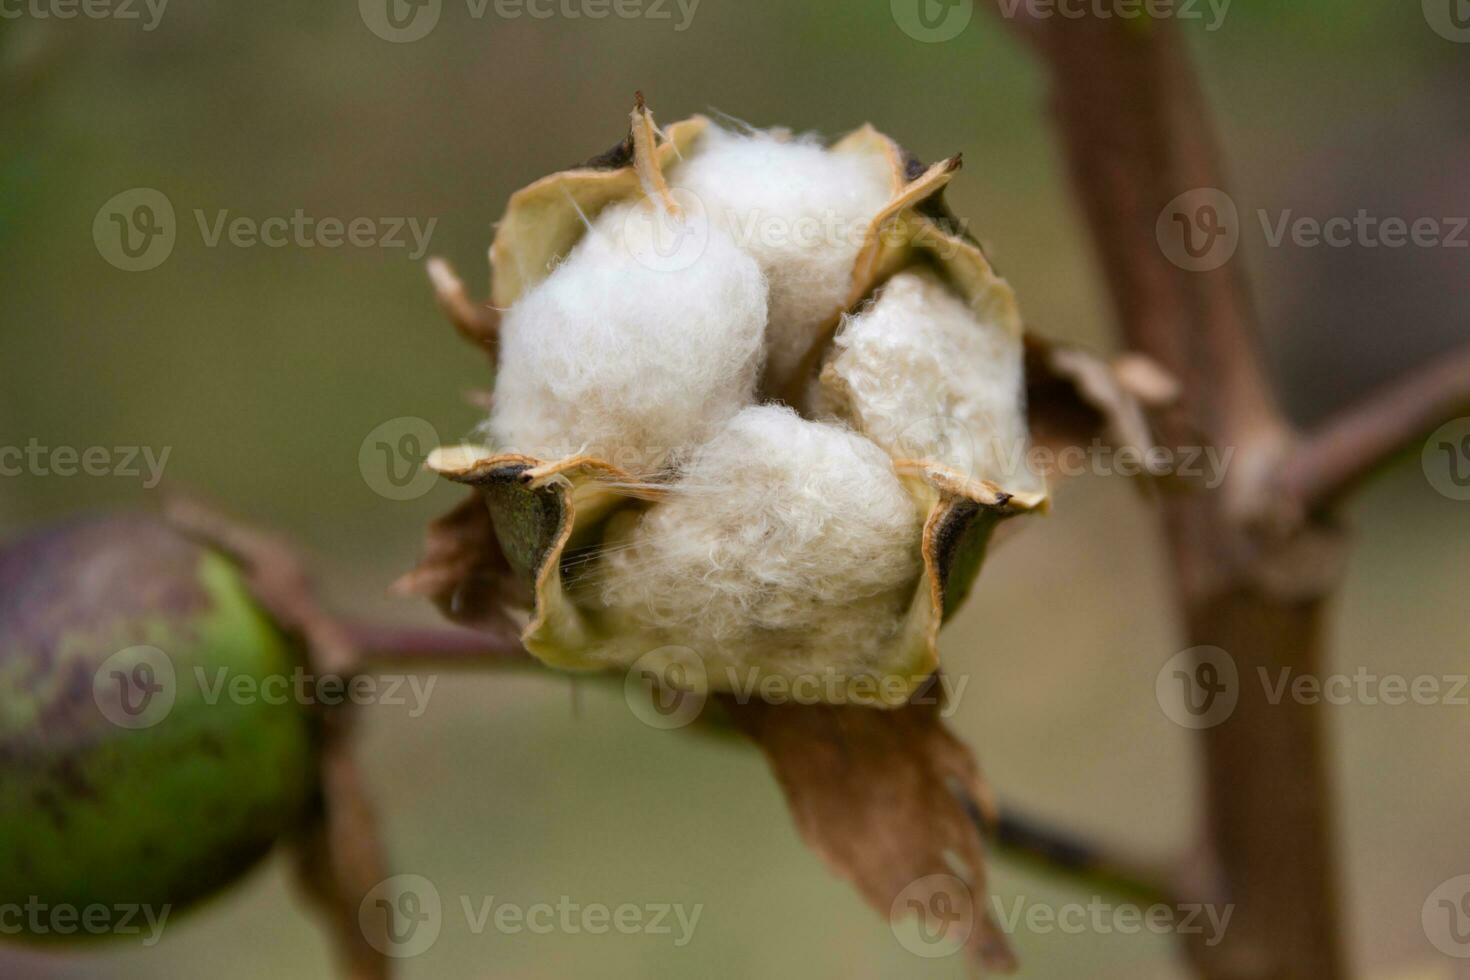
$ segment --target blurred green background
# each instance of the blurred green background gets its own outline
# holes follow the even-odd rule
[[[390,419],[423,418],[449,443],[478,421],[462,393],[487,382],[487,365],[441,321],[410,248],[207,247],[193,214],[435,219],[430,253],[450,258],[478,296],[486,290],[485,250],[506,197],[519,186],[606,148],[622,136],[632,91],[642,88],[662,121],[713,108],[753,122],[837,134],[869,120],[929,160],[963,150],[967,166],[948,194],[1015,286],[1033,330],[1107,349],[1112,344],[1107,299],[1065,184],[1038,70],[983,10],[955,39],[923,44],[901,30],[887,0],[768,3],[702,0],[683,31],[677,4],[666,19],[471,16],[461,0],[446,0],[437,28],[411,44],[376,37],[354,2],[173,2],[159,19],[44,19],[8,0],[0,37],[0,446],[144,446],[171,450],[162,488],[121,477],[0,477],[0,534],[87,509],[159,505],[166,490],[192,490],[298,539],[338,607],[398,621],[435,622],[426,605],[388,600],[385,586],[417,558],[423,525],[459,498],[449,486],[403,502],[380,495],[358,464],[363,439]],[[544,676],[443,676],[423,718],[386,705],[364,711],[360,749],[387,831],[394,870],[428,876],[452,907],[437,945],[404,965],[404,977],[963,977],[960,959],[920,960],[799,842],[763,761],[746,748],[644,727],[611,687]],[[1199,820],[1194,742],[1154,702],[1154,674],[1178,648],[1157,536],[1145,501],[1119,479],[1085,478],[1064,487],[1055,511],[998,550],[944,644],[949,670],[971,677],[955,720],[1002,796],[1050,819],[1162,859],[1190,847]],[[1431,31],[1419,5],[1398,0],[1236,0],[1217,30],[1188,24],[1219,119],[1242,213],[1464,215],[1470,212],[1470,48]],[[1350,948],[1366,977],[1465,977],[1424,938],[1420,906],[1439,881],[1470,871],[1470,707],[1359,706],[1330,708]],[[1270,248],[1249,219],[1241,255],[1260,288],[1271,356],[1293,411],[1304,421],[1467,335],[1467,251]],[[1362,533],[1336,613],[1334,669],[1442,675],[1467,671],[1470,506],[1434,492],[1413,454],[1352,508]],[[0,950],[0,975],[24,977],[326,977],[328,950],[277,861],[146,949],[120,944],[68,955]],[[473,934],[455,912],[459,895],[509,902],[703,903],[694,941],[677,949],[667,936]],[[1028,977],[1161,978],[1182,976],[1167,938],[1030,933],[1014,936]],[[100,255],[91,227],[104,201],[137,186],[162,191],[178,213],[178,243],[151,272],[121,272]],[[998,860],[992,882],[1004,901],[1087,902],[1090,892]]]

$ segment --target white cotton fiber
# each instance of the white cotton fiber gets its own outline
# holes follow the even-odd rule
[[[887,282],[869,309],[844,319],[820,381],[829,407],[840,406],[840,413],[896,458],[930,458],[972,478],[992,481],[1008,491],[1039,489],[1036,478],[1025,465],[1028,432],[1025,413],[1023,345],[1001,325],[982,321],[931,271],[903,272]]]
[[[783,406],[745,408],[691,458],[667,499],[652,506],[622,544],[609,549],[600,578],[603,601],[646,630],[664,630],[667,640],[698,651],[710,670],[757,665],[785,674],[839,670],[881,669],[881,655],[890,652],[920,577],[920,513],[879,447],[843,427],[805,420]]]
[[[657,476],[752,400],[763,357],[762,342],[767,313],[766,288],[758,265],[723,232],[702,221],[690,240],[703,245],[691,252],[672,252],[653,236],[668,234],[667,215],[653,220],[652,204],[642,201],[606,208],[564,262],[512,306],[502,322],[500,360],[492,411],[485,428],[495,449],[552,460],[586,452],[642,476]]]
[[[837,314],[847,300],[854,262],[871,221],[893,196],[892,175],[886,162],[864,154],[830,152],[811,138],[787,138],[761,132],[742,134],[714,128],[702,136],[690,158],[671,171],[671,185],[693,194],[705,207],[713,223],[724,227],[759,263],[770,284],[767,373],[773,391],[789,382],[821,326]]]

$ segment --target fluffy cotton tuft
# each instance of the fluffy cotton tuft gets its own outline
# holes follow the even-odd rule
[[[839,670],[847,674],[878,668],[900,630],[921,572],[921,517],[881,449],[845,428],[805,420],[783,406],[745,408],[691,458],[668,498],[649,509],[624,543],[609,550],[599,579],[605,604],[630,616],[644,630],[666,630],[669,640],[695,649],[711,669],[757,666],[788,674]]]
[[[725,421],[751,402],[763,358],[762,344],[767,313],[767,291],[759,266],[723,232],[705,223],[692,230],[703,249],[681,253],[667,248],[668,219],[643,201],[606,208],[562,264],[515,303],[502,322],[500,360],[492,412],[485,426],[494,448],[552,460],[580,453],[593,454],[644,477],[656,475],[711,435]]]
[[[1028,432],[1025,413],[1023,342],[1000,325],[982,321],[931,272],[903,272],[890,280],[867,311],[845,318],[820,381],[828,407],[837,406],[861,430],[896,458],[929,458],[973,478],[989,480],[1010,491],[1038,489],[1037,477],[1025,466]]]
[[[834,316],[847,300],[854,262],[870,222],[893,196],[892,176],[885,162],[866,155],[829,152],[812,138],[786,138],[763,132],[744,134],[714,128],[703,136],[693,155],[671,172],[671,185],[693,194],[704,205],[713,223],[724,227],[759,263],[769,282],[768,374],[775,385],[785,384],[799,366],[821,325]]]

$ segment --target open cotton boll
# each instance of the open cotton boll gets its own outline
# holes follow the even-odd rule
[[[766,132],[744,134],[714,128],[702,136],[693,154],[671,172],[671,185],[695,195],[715,223],[733,234],[738,244],[756,258],[769,281],[768,372],[774,387],[786,384],[801,363],[821,325],[831,319],[847,300],[854,263],[870,222],[893,196],[892,175],[886,163],[869,155],[830,152],[811,138],[784,139]]]
[[[1023,342],[1000,325],[981,320],[931,271],[894,275],[867,310],[844,319],[820,381],[825,407],[835,409],[896,458],[931,459],[967,476],[990,481],[1009,491],[1040,490],[1039,478],[1025,465],[1028,434],[1025,406]]]
[[[784,674],[880,672],[880,657],[900,630],[921,573],[919,511],[894,472],[889,458],[869,441],[843,427],[805,420],[783,406],[746,407],[690,459],[665,500],[652,505],[622,543],[608,549],[599,578],[604,604],[628,615],[640,629],[665,631],[666,641],[690,647],[702,656],[715,683],[714,671],[756,666]]]
[[[606,208],[562,264],[511,307],[502,322],[500,357],[492,410],[485,427],[495,448],[551,460],[586,452],[642,476],[655,476],[751,401],[762,362],[767,289],[758,266],[724,232],[693,216],[687,232],[699,247],[676,261],[664,246],[674,218],[652,211],[653,205],[643,201]]]

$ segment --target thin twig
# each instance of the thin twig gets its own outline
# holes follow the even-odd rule
[[[372,672],[386,668],[409,669],[457,669],[539,667],[541,663],[525,651],[517,637],[509,633],[488,633],[469,630],[395,626],[360,622],[349,622],[344,625],[360,658],[361,669]]]
[[[1068,831],[1040,822],[1010,807],[1002,805],[994,822],[982,819],[976,806],[972,815],[984,835],[991,840],[998,853],[1142,904],[1174,902],[1173,891],[1157,868]],[[395,626],[357,622],[343,624],[359,653],[362,670],[403,669],[479,669],[524,668],[543,670],[550,676],[562,676],[526,652],[515,638],[465,630]],[[701,714],[698,731],[738,738],[738,730],[721,722],[718,713]],[[616,670],[586,675],[597,682],[622,683],[623,675]]]
[[[494,358],[498,349],[499,335],[499,313],[487,305],[475,303],[469,299],[463,283],[446,260],[436,257],[429,260],[427,268],[439,307],[463,338],[483,349]]]
[[[1334,416],[1302,440],[1283,466],[1280,483],[1289,501],[1305,514],[1329,507],[1393,457],[1445,421],[1470,412],[1470,346],[1438,358],[1369,395]]]
[[[1017,861],[1117,895],[1142,906],[1159,904],[1178,906],[1179,898],[1166,870],[1033,818],[1011,806],[1001,803],[994,824],[984,828],[997,851]]]
[[[361,904],[386,874],[386,861],[375,814],[354,756],[348,715],[335,711],[324,718],[320,764],[321,789],[314,813],[300,832],[293,845],[297,881],[327,927],[345,976],[353,980],[389,980],[394,971],[386,952],[390,947],[386,921],[360,915]]]

